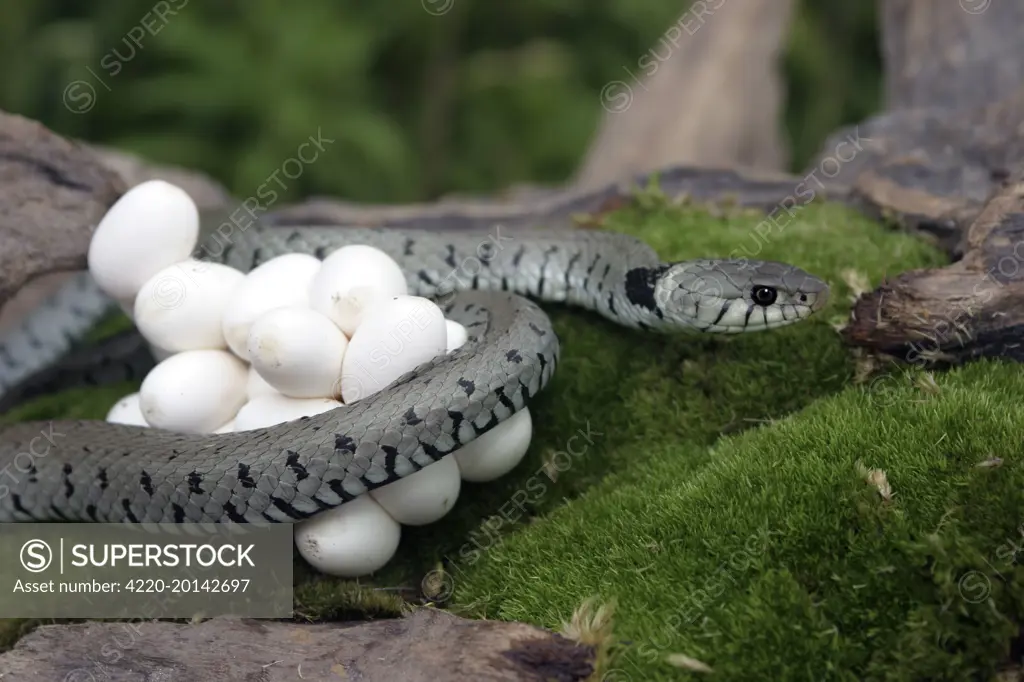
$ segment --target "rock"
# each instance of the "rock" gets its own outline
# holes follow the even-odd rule
[[[594,650],[544,630],[520,623],[465,620],[435,608],[422,608],[403,618],[353,623],[302,624],[289,622],[215,619],[198,624],[92,622],[80,624],[42,626],[20,639],[12,650],[0,655],[0,678],[28,682],[95,682],[119,682],[216,680],[222,682],[362,681],[367,682],[438,682],[471,680],[475,682],[582,681],[593,672]]]
[[[4,189],[0,203],[0,308],[28,281],[41,275],[62,271],[85,269],[87,248],[93,229],[108,209],[126,189],[122,179],[98,160],[87,148],[59,136],[37,122],[15,115],[0,111],[0,184]]]
[[[885,353],[910,362],[953,364],[980,357],[1004,357],[1024,361],[1024,255],[1024,173],[1019,175],[988,203],[967,232],[962,260],[943,268],[910,271],[902,274],[859,298],[853,309],[850,323],[842,332],[849,344]]]
[[[747,0],[738,3],[711,0],[689,6],[648,51],[638,56],[637,63],[624,66],[620,80],[608,81],[600,95],[605,113],[597,135],[574,179],[575,187],[592,189],[629,176],[671,165],[688,164],[710,167],[745,167],[764,170],[784,169],[788,162],[779,119],[783,104],[784,90],[778,67],[795,2],[791,0]]]

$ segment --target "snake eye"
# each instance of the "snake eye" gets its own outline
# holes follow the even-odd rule
[[[776,289],[771,287],[758,285],[754,287],[751,293],[753,301],[758,305],[765,307],[772,305],[777,299],[778,294]]]

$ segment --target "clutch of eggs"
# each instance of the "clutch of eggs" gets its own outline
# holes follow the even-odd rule
[[[432,300],[410,295],[400,267],[384,252],[366,245],[344,246],[321,260],[306,254],[285,254],[269,260],[248,273],[191,258],[199,236],[198,210],[184,190],[158,179],[134,186],[111,207],[94,232],[88,255],[89,270],[102,289],[130,315],[160,361],[143,380],[139,391],[121,399],[107,414],[107,422],[193,433],[223,434],[267,427],[348,406],[381,390],[404,373],[467,342],[467,329],[448,319]],[[397,551],[402,526],[435,523],[454,507],[463,481],[491,481],[511,471],[524,457],[532,436],[531,416],[526,408],[451,455],[413,474],[297,524],[294,539],[301,555],[323,573],[347,577],[363,576],[382,568]]]

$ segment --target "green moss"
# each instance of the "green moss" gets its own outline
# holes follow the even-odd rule
[[[773,332],[727,337],[660,337],[622,329],[594,315],[557,306],[548,307],[562,343],[562,362],[550,386],[531,407],[536,435],[526,459],[513,473],[489,485],[465,485],[456,509],[437,525],[405,529],[398,558],[371,580],[343,581],[317,576],[298,562],[296,616],[313,619],[398,613],[402,597],[417,596],[443,565],[452,608],[466,614],[560,626],[588,596],[617,601],[615,680],[678,680],[688,674],[665,661],[670,654],[684,654],[712,666],[716,679],[962,679],[992,675],[1016,635],[1022,598],[1007,542],[1016,537],[1024,471],[1014,462],[1021,446],[1013,426],[1024,421],[1024,383],[1017,366],[983,362],[938,377],[938,391],[901,374],[867,389],[852,385],[854,360],[831,325],[848,317],[851,292],[843,271],[853,268],[876,286],[886,274],[943,263],[941,255],[910,236],[895,234],[840,207],[815,203],[773,226],[741,211],[719,216],[645,199],[643,208],[610,215],[605,227],[637,234],[668,259],[734,255],[788,261],[827,279],[833,287],[829,307],[810,322]],[[52,398],[21,409],[16,417],[101,416],[130,385],[102,395],[91,392]],[[895,495],[885,501],[857,465],[885,471]],[[995,454],[1005,461],[1000,467],[975,467]]]

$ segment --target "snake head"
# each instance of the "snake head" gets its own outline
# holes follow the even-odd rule
[[[737,333],[778,328],[803,320],[824,307],[828,303],[829,287],[824,281],[794,266],[778,262],[741,259],[697,260],[665,265],[653,281],[654,299],[660,312],[658,326],[664,328],[694,328],[711,333]]]

